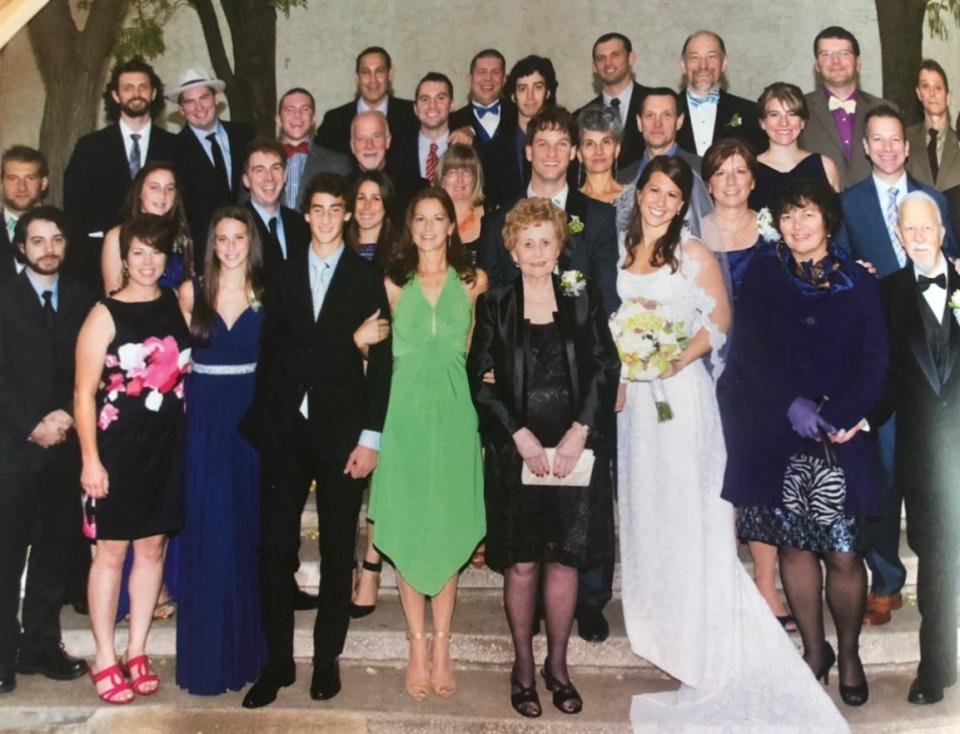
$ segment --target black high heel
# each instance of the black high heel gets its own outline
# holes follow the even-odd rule
[[[515,671],[511,671],[511,705],[521,715],[528,718],[536,718],[542,715],[542,709],[537,691],[535,682],[529,687],[525,687],[519,682]]]
[[[830,670],[836,662],[836,655],[829,643],[824,642],[824,659],[820,669],[816,674],[817,680],[822,681],[825,685],[829,685],[829,676]]]
[[[351,602],[349,609],[349,614],[352,619],[358,619],[372,614],[376,607],[376,602],[371,605],[358,605]],[[361,575],[364,570],[377,574],[376,591],[379,592],[380,582],[380,573],[382,570],[382,559],[376,563],[372,563],[364,559],[361,568]],[[358,575],[357,585],[359,588],[359,573]]]
[[[864,705],[869,698],[869,689],[865,674],[861,663],[860,667],[863,675],[863,682],[857,685],[851,686],[844,685],[841,681],[839,684],[839,691],[841,699],[846,705],[854,707]]]
[[[546,660],[544,666],[541,672],[544,679],[547,689],[553,693],[553,705],[564,714],[578,714],[582,709],[582,699],[578,692],[571,682],[562,684],[551,675],[548,670],[548,662]],[[564,706],[569,702],[573,702],[573,707],[569,709]]]

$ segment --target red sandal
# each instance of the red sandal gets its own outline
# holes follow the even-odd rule
[[[117,705],[129,704],[134,699],[133,690],[126,680],[121,666],[116,663],[96,673],[91,669],[89,673],[95,687],[101,681],[109,678],[112,687],[102,692],[97,688],[97,695],[106,703]],[[122,697],[126,692],[130,692],[130,698]]]
[[[159,676],[154,672],[150,663],[148,656],[144,654],[133,658],[124,663],[124,672],[131,679],[130,686],[137,695],[144,696],[152,695],[158,691],[160,682]],[[149,683],[157,682],[157,687],[152,689],[143,689],[143,685]],[[133,675],[133,669],[138,669],[141,673],[136,676]]]

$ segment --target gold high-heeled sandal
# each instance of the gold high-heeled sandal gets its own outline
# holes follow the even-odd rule
[[[455,678],[452,672],[452,660],[450,663],[450,671],[445,679],[441,680],[431,677],[431,687],[436,694],[443,698],[450,698],[456,693],[457,687]],[[434,630],[434,639],[436,640],[445,638],[448,642],[448,660],[450,659],[449,652],[449,644],[451,637],[451,632],[442,630]]]
[[[406,683],[406,691],[415,701],[422,701],[430,694],[430,679],[418,680],[410,680],[410,665],[408,660]],[[410,642],[422,640],[428,645],[430,637],[423,632],[412,633],[408,631],[405,638]],[[428,646],[428,661],[429,659],[429,644]]]

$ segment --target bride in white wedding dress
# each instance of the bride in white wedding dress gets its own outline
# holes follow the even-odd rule
[[[625,367],[618,408],[619,505],[623,611],[632,650],[681,682],[680,690],[634,696],[630,712],[634,731],[843,732],[850,729],[765,603],[737,557],[733,507],[720,497],[726,456],[714,385],[721,366],[715,359],[711,375],[701,357],[722,347],[731,317],[722,272],[713,254],[699,240],[689,239],[681,244],[681,226],[692,182],[689,166],[678,158],[660,157],[649,163],[638,182],[636,206],[626,234],[626,256],[617,283],[623,306],[610,320]],[[650,380],[651,351],[668,354],[678,333],[688,338],[679,345],[680,354],[660,380]],[[648,346],[637,349],[639,333],[649,328]],[[630,319],[639,307],[658,319]]]

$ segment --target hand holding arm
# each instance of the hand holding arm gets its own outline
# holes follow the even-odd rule
[[[357,329],[354,333],[353,338],[354,343],[366,359],[368,355],[369,347],[379,343],[385,339],[390,333],[390,324],[388,319],[380,317],[380,308],[373,312]]]
[[[589,432],[588,427],[575,421],[557,445],[555,452],[552,472],[556,477],[561,479],[567,476],[576,466],[584,449]]]

